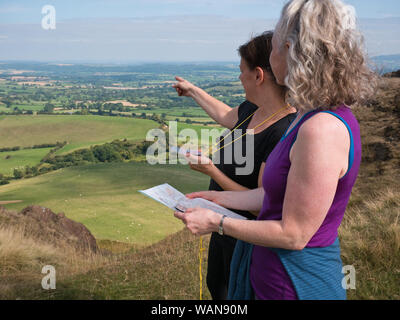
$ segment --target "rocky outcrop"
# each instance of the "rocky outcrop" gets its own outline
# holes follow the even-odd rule
[[[384,77],[392,78],[396,77],[400,77],[400,70],[396,70],[398,71],[395,71],[388,73],[385,74]]]
[[[49,209],[41,206],[34,205],[25,208],[20,212],[10,211],[0,206],[0,226],[14,226],[23,229],[24,234],[43,242],[51,244],[57,247],[62,247],[66,245],[73,246],[78,249],[83,250],[89,250],[94,252],[98,251],[96,240],[89,230],[82,224],[68,218],[62,213],[56,214]]]
[[[370,162],[368,163],[378,162],[382,162],[390,160],[393,158],[393,155],[388,144],[387,143],[375,142],[376,143],[371,143],[366,145],[364,149],[365,149],[365,152],[363,152],[363,161]]]

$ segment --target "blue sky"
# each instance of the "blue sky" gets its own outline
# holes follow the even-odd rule
[[[208,60],[225,61],[238,59],[236,49],[252,35],[274,27],[285,0],[79,0],[0,0],[0,60],[15,59],[19,60],[66,61],[82,60],[89,61],[131,62],[138,61],[197,61]],[[400,0],[348,0],[356,9],[361,29],[364,34],[368,51],[371,56],[400,53]],[[41,8],[48,3],[56,8],[56,30],[42,30],[41,25],[42,16]]]

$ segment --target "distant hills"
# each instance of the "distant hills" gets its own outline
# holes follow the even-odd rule
[[[223,71],[237,71],[238,67],[239,61],[204,61],[182,62],[144,62],[110,63],[75,61],[48,62],[38,61],[25,61],[21,60],[11,61],[0,60],[0,73],[4,74],[6,69],[24,69],[31,70],[35,72],[41,72],[45,71],[55,73],[62,71],[62,73],[69,73],[75,75],[79,73],[93,72],[93,70],[107,72],[149,72],[175,74],[178,70],[181,72],[189,67],[191,72],[200,72],[209,71],[212,66],[212,70]],[[386,55],[375,56],[370,58],[371,62],[372,68],[382,74],[389,73],[400,69],[400,54]]]
[[[395,54],[397,55],[388,55],[376,56],[371,58],[372,62],[375,64],[379,71],[383,74],[399,70],[400,68],[400,54]]]

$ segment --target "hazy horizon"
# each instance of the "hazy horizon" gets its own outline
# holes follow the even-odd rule
[[[9,0],[3,0],[0,9],[0,61],[73,62],[112,63],[195,62],[211,61],[215,62],[238,61],[237,47],[249,40],[251,36],[274,28],[285,0],[222,0],[218,1],[200,0],[195,1],[177,0],[87,0],[83,2],[75,0],[66,1],[54,0],[48,3],[38,0],[21,0],[17,2]],[[359,26],[365,38],[366,47],[370,57],[385,55],[400,54],[400,0],[382,0],[378,3],[360,0],[350,0],[346,3],[354,5],[359,19]],[[56,30],[46,30],[42,28],[42,7],[47,4],[53,5],[56,11]]]
[[[128,66],[152,64],[156,64],[187,65],[187,64],[194,65],[227,65],[231,64],[236,66],[240,63],[240,59],[238,56],[237,60],[166,60],[162,61],[158,60],[128,60],[124,61],[106,60],[30,60],[10,59],[4,60],[0,59],[0,64],[18,63],[25,64],[38,64],[61,65],[80,65],[78,64],[87,65],[99,65],[106,66],[104,65],[117,66]],[[381,55],[369,57],[372,59],[381,58],[396,58],[400,66],[400,51],[398,54],[388,55]]]

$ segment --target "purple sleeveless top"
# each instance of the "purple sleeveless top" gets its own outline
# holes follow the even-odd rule
[[[357,177],[361,160],[361,142],[359,125],[350,108],[343,105],[332,111],[323,111],[318,109],[305,114],[295,126],[287,133],[283,137],[269,156],[263,173],[263,186],[265,193],[263,205],[257,220],[281,220],[284,198],[288,175],[291,164],[289,157],[290,150],[297,137],[298,130],[304,122],[319,112],[327,112],[335,116],[346,125],[349,131],[351,142],[349,157],[349,168],[345,176],[339,180],[336,193],[332,204],[322,225],[309,242],[306,247],[310,248],[319,247],[327,247],[334,243],[338,235],[338,229],[342,220],[354,185]],[[280,260],[278,255],[266,247],[254,246],[250,270],[250,279],[257,299],[268,299],[289,300],[298,299],[295,289],[289,276]]]

